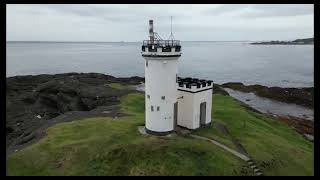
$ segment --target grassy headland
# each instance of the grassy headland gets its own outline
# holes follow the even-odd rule
[[[201,141],[184,136],[174,135],[170,137],[160,137],[140,134],[136,128],[144,124],[144,93],[133,93],[121,98],[120,110],[129,115],[120,117],[101,117],[91,118],[57,124],[47,129],[46,134],[40,141],[32,145],[12,154],[7,157],[7,175],[253,175],[245,162],[214,145],[205,141]],[[213,111],[212,115],[213,121],[218,121],[226,125],[232,135],[238,138],[249,154],[261,167],[265,175],[313,175],[313,143],[306,140],[300,135],[283,123],[259,114],[247,110],[231,97],[213,94]],[[197,130],[193,133],[214,138],[232,148],[231,138],[220,133],[214,128],[210,128]],[[125,88],[113,83],[112,87]]]

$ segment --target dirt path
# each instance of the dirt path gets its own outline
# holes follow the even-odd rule
[[[215,140],[200,136],[196,135],[189,135],[192,137],[198,139],[209,141],[214,144],[220,147],[236,156],[241,159],[245,161],[249,161],[250,159],[249,157],[232,149],[216,141]]]
[[[237,138],[233,137],[229,131],[228,130],[226,126],[218,122],[215,122],[213,125],[215,128],[225,135],[230,137],[238,152],[242,153],[243,154],[248,155],[247,151],[245,149]]]
[[[196,139],[208,141],[212,143],[229,152],[235,156],[245,161],[246,161],[249,166],[253,171],[255,175],[260,176],[264,175],[263,174],[259,168],[257,166],[253,160],[248,156],[232,149],[226,146],[215,140],[200,136],[191,134],[190,136]]]

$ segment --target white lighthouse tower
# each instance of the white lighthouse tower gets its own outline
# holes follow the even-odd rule
[[[142,47],[142,55],[145,60],[145,124],[146,132],[151,134],[164,135],[174,131],[177,124],[177,116],[178,112],[177,101],[177,70],[178,60],[181,55],[181,49],[180,42],[172,38],[169,40],[162,40],[158,34],[153,30],[153,20],[149,20],[149,40],[144,40]]]

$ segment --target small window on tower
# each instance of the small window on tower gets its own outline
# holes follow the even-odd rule
[[[151,106],[151,111],[154,111],[153,106]]]
[[[150,99],[150,95],[147,95],[147,98]]]
[[[165,100],[165,96],[162,96],[161,99],[164,100]]]
[[[146,67],[148,67],[148,61],[146,61]]]
[[[160,109],[160,106],[157,106],[157,111],[161,110]]]

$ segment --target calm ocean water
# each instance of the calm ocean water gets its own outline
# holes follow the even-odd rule
[[[182,48],[182,55],[180,59],[178,72],[179,76],[188,76],[200,78],[212,79],[215,83],[236,82],[241,82],[247,84],[258,84],[270,86],[291,87],[308,87],[313,86],[314,66],[314,45],[275,45],[271,46],[259,45],[252,45],[242,42],[181,42]],[[117,77],[140,76],[144,76],[144,60],[141,56],[141,43],[95,43],[33,42],[7,42],[6,52],[7,50],[7,77],[11,76],[20,75],[53,74],[71,72],[94,72],[112,75]]]

